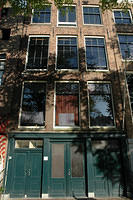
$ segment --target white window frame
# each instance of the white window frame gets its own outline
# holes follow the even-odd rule
[[[19,117],[18,122],[18,128],[21,129],[21,128],[24,129],[28,129],[26,128],[31,129],[45,129],[46,125],[46,100],[45,98],[45,113],[44,112],[45,117],[44,126],[22,126],[20,125],[21,123],[22,107],[23,99],[24,85],[26,83],[42,83],[46,84],[46,92],[45,90],[46,94],[45,97],[46,99],[47,98],[47,82],[45,81],[24,81],[22,84],[21,98],[20,103]]]
[[[63,35],[62,37],[62,35],[58,35],[57,37],[56,35],[56,53],[55,64],[56,62],[55,67],[56,65],[55,69],[58,71],[70,71],[71,72],[72,71],[77,72],[75,71],[79,71],[79,58],[78,43],[78,36]],[[58,50],[58,38],[76,38],[77,40],[77,60],[78,66],[77,64],[77,69],[57,69],[57,64]]]
[[[109,62],[108,57],[106,44],[105,37],[90,36],[89,36],[84,36],[84,40],[85,54],[85,59],[86,67],[86,71],[92,71],[90,72],[94,71],[95,73],[95,71],[104,72],[108,72],[109,70]],[[87,69],[87,64],[86,51],[86,44],[85,39],[87,38],[97,38],[95,39],[102,38],[104,41],[105,52],[106,62],[107,64],[106,69]]]
[[[120,35],[122,35],[133,36],[133,33],[127,33],[123,32],[125,33],[117,33],[118,44],[121,58],[122,62],[129,62],[133,61],[133,57],[132,59],[128,59],[127,57],[127,59],[123,59],[120,45],[119,36]]]
[[[48,25],[51,24],[51,14],[50,17],[50,22],[46,23],[46,22],[39,23],[41,22],[37,23],[33,22],[34,9],[32,9],[31,23],[31,24],[36,25],[44,25],[42,24],[46,25],[44,24]],[[50,7],[51,11],[52,9],[51,8],[51,4]],[[51,13],[52,15],[52,12]]]
[[[29,50],[30,38],[34,37],[38,37],[39,38],[40,37],[49,38],[48,49],[48,60],[49,62],[49,50],[50,36],[48,35],[29,35],[27,49],[26,58],[25,67],[25,71],[47,71],[48,70],[48,61],[47,63],[47,68],[45,69],[27,69],[28,58]]]
[[[53,123],[53,127],[55,130],[59,130],[57,129],[62,130],[62,129],[65,130],[63,129],[68,130],[73,130],[73,129],[77,130],[78,129],[79,131],[81,124],[80,109],[80,82],[78,81],[55,81],[54,86],[54,114],[53,112],[54,115],[53,120],[54,118]],[[79,126],[56,126],[56,84],[58,84],[59,83],[78,83],[79,87],[79,111],[78,109],[79,113]]]
[[[75,10],[76,14],[75,12],[76,16],[76,22],[59,22],[59,8],[57,11],[57,26],[59,27],[73,27],[71,28],[77,27],[77,11],[76,13],[77,9],[77,6],[75,5],[71,5],[71,6],[64,4],[63,7],[75,7]],[[64,25],[65,23],[65,26]],[[66,25],[67,25],[68,26],[66,26]]]
[[[5,58],[1,59],[0,58],[0,62],[3,62],[4,64],[4,69],[0,69],[1,72],[2,70],[4,75],[5,66],[6,62],[6,53],[0,53],[1,54],[5,54]],[[3,80],[2,82],[3,77],[2,75],[0,87],[2,86],[2,84]]]
[[[116,128],[115,115],[114,107],[113,94],[112,89],[112,85],[110,81],[87,81],[87,88],[88,102],[88,109],[89,123],[89,128],[92,129],[96,129],[94,128],[99,129],[104,129],[105,130],[112,129]],[[111,97],[112,107],[113,119],[114,125],[112,126],[90,126],[90,106],[89,101],[90,103],[89,98],[88,84],[109,84],[110,86],[111,94],[110,92]]]
[[[130,110],[132,118],[132,124],[133,122],[133,111],[131,106],[130,95],[128,86],[127,77],[126,78],[126,87],[127,85],[126,89],[129,103]],[[131,74],[132,74],[133,77],[133,71],[126,71],[126,75]]]
[[[133,21],[132,14],[131,15],[131,10],[130,9],[126,10],[128,11],[130,16],[131,22],[130,24],[123,24],[125,23],[120,24],[116,23],[114,13],[114,11],[122,11],[122,9],[113,9],[113,20],[115,24],[120,25],[132,25]]]
[[[91,26],[89,25],[94,26],[103,26],[103,23],[101,11],[100,7],[97,5],[82,5],[82,13],[83,25],[87,26]],[[98,7],[100,12],[100,14],[101,24],[85,24],[84,21],[84,15],[83,8],[86,7]]]

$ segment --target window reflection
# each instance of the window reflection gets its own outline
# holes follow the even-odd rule
[[[90,126],[113,126],[114,124],[113,114],[112,107],[111,92],[110,85],[108,84],[88,84],[89,96],[90,115]]]

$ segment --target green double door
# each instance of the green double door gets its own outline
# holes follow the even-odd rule
[[[51,153],[50,158],[51,156],[50,163],[50,187],[49,195],[52,196],[68,197],[69,196],[85,196],[85,169],[84,148],[84,144],[82,143],[77,143],[67,142],[61,143],[57,142],[55,143],[51,143],[50,147],[51,149]]]
[[[11,197],[21,197],[19,198],[26,197],[40,197],[41,189],[41,183],[42,157],[42,151],[41,149],[29,150],[19,150],[21,149],[14,151],[13,159],[13,163],[12,176],[13,174],[12,180],[12,184]]]

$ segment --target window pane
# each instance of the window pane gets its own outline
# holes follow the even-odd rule
[[[87,69],[107,69],[107,65],[105,49],[104,40],[103,38],[87,38],[85,39],[86,45],[86,55]]]
[[[83,177],[83,151],[84,153],[83,148],[83,144],[78,144],[78,148],[77,146],[71,146],[71,164],[72,170],[71,168],[72,177]],[[81,151],[79,153],[79,147]]]
[[[114,11],[115,23],[120,24],[130,24],[131,23],[131,19],[129,11],[125,12],[123,11]]]
[[[23,97],[22,104],[21,121],[20,119],[21,123],[19,123],[23,126],[44,126],[45,117],[44,112],[45,114],[45,91],[46,87],[44,83],[25,83],[24,86]]]
[[[57,49],[58,47],[57,58],[57,69],[78,69],[77,51],[77,39],[75,38],[58,38],[58,45]]]
[[[76,23],[75,25],[76,21],[76,10],[75,6],[69,7],[66,6],[64,7],[60,9],[59,8],[58,15],[59,13],[58,20],[58,24],[62,26],[72,26],[74,25],[75,27]],[[69,23],[70,21],[70,25]]]
[[[52,7],[47,7],[46,9],[38,11],[34,11],[33,18],[33,23],[50,23],[51,8]]]
[[[56,89],[56,125],[59,126],[72,126],[79,125],[79,91],[78,84],[60,83],[58,83]]]
[[[133,58],[133,35],[118,35],[120,44],[120,48],[123,60],[124,59],[127,59],[125,58],[130,59],[132,60]]]
[[[43,144],[43,140],[15,140],[15,148],[35,148],[33,149],[38,148],[42,148]]]
[[[49,38],[41,37],[31,37],[30,39],[28,52],[28,56],[27,69],[47,69],[48,53],[48,48]],[[45,58],[46,62],[45,63],[41,61]]]
[[[114,124],[113,113],[112,106],[111,93],[109,84],[88,84],[89,93],[89,97],[90,115],[90,126],[113,126]]]
[[[64,176],[64,144],[52,144],[52,178],[63,178]]]
[[[83,7],[84,20],[84,24],[101,24],[101,20],[99,8],[97,7]]]

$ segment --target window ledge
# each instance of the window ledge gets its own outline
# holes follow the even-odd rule
[[[51,25],[51,21],[50,23],[32,23],[29,25],[40,25],[38,26],[43,25]]]
[[[104,27],[104,25],[102,24],[84,24],[82,25],[89,26],[95,26]]]
[[[113,130],[117,130],[116,126],[90,126],[89,128],[90,130],[94,130],[95,129],[100,131]]]
[[[98,69],[86,69],[86,71],[93,72],[109,72],[109,69],[102,70]]]
[[[18,129],[22,131],[31,130],[29,131],[34,131],[39,130],[37,131],[42,130],[46,129],[46,127],[44,126],[30,126],[32,127],[28,126],[18,126]]]
[[[52,129],[57,130],[65,130],[63,129],[68,130],[79,130],[80,128],[80,126],[72,126],[74,127],[70,126],[72,127],[68,126],[54,126],[54,128]]]

